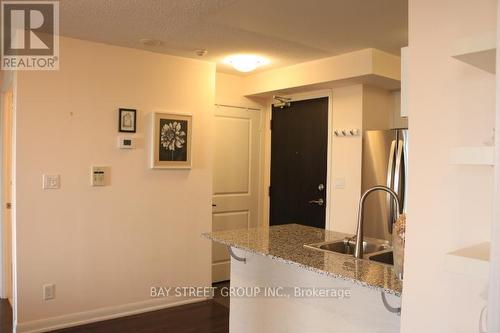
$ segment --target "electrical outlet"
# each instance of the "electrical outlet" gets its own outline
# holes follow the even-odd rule
[[[47,284],[43,286],[43,300],[46,300],[44,301],[55,299],[55,284]]]

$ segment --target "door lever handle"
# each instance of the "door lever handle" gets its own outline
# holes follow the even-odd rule
[[[310,200],[309,203],[312,204],[316,204],[320,206],[322,206],[324,204],[324,200],[321,198],[320,198],[316,200]]]

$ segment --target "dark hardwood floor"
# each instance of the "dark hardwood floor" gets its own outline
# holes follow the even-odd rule
[[[229,298],[222,296],[219,288],[229,286],[228,282],[216,284],[215,297],[211,300],[203,302],[185,305],[137,315],[126,317],[70,328],[54,331],[49,333],[229,333]]]
[[[136,315],[59,330],[49,332],[52,333],[229,333],[229,298],[223,297],[220,292],[220,288],[229,286],[228,282],[215,285],[216,289],[215,297],[211,300]],[[0,333],[12,333],[12,310],[7,300],[0,300]]]
[[[12,309],[10,304],[8,300],[6,299],[0,299],[0,332],[5,333],[11,333],[13,329],[12,328]]]
[[[152,312],[100,322],[51,332],[52,333],[196,333],[225,333],[229,332],[229,309],[214,300],[185,305]]]
[[[230,305],[230,297],[227,296],[228,292],[228,288],[230,287],[230,282],[228,281],[224,281],[226,282],[222,282],[214,284],[213,285],[214,289],[215,287],[214,294],[214,301],[215,301],[229,309]],[[223,289],[226,288],[225,290]]]

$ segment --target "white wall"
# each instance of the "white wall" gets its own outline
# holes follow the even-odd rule
[[[362,146],[362,134],[355,137],[333,137],[332,144],[332,196],[329,206],[331,219],[330,229],[342,232],[354,234],[356,230],[358,205],[361,194]],[[394,128],[400,125],[406,125],[406,122],[396,115],[396,110],[394,100],[394,95],[391,91],[368,85],[355,85],[339,88],[334,88],[332,102],[333,129],[340,129],[351,128],[363,130],[381,130]],[[334,188],[335,180],[339,178],[345,180],[345,188]]]
[[[339,55],[280,68],[245,76],[245,95],[272,95],[272,91],[283,95],[288,90],[293,89],[295,94],[314,89],[325,89],[341,82],[345,85],[363,82],[363,80],[386,85],[397,86],[400,76],[400,57],[375,49],[365,49]]]
[[[401,117],[401,112],[404,112],[401,107],[401,91],[392,91],[390,92],[391,96],[390,97],[392,105],[393,113],[392,122],[393,128],[408,128],[408,118],[407,116],[403,117]]]
[[[400,100],[398,91],[392,91],[369,85],[363,85],[363,130],[380,130],[398,128],[408,128],[408,119],[400,116]]]
[[[245,97],[244,94],[247,84],[246,77],[222,73],[216,73],[216,89],[215,100],[216,104],[259,109],[263,108],[262,100],[258,98],[253,98]]]
[[[495,169],[494,202],[493,201],[494,208],[491,232],[490,266],[488,311],[491,313],[500,313],[500,207],[499,203],[500,199],[500,170],[497,166]],[[496,76],[496,111],[495,128],[500,128],[500,77]],[[491,332],[500,331],[500,315],[488,316],[488,330]],[[496,154],[495,159],[495,165],[500,167],[500,135],[495,135]],[[497,30],[496,43],[500,46],[500,25],[497,20]],[[500,68],[500,52],[496,52],[496,68]],[[497,0],[497,18],[500,16],[500,6]]]
[[[17,193],[16,202],[17,218],[18,322],[23,330],[127,310],[135,310],[176,300],[151,301],[149,293],[150,286],[210,285],[210,243],[199,236],[211,229],[212,145],[212,124],[215,89],[215,64],[71,39],[61,38],[60,71],[48,72],[20,72],[18,81],[17,136]],[[160,110],[193,113],[193,170],[152,170],[148,168],[148,135],[149,113]],[[138,113],[137,149],[120,151],[117,146],[118,107],[136,108]],[[91,165],[111,166],[111,186],[93,188],[89,183]],[[41,190],[42,173],[61,174],[61,190]],[[45,303],[42,299],[42,284],[56,283],[56,299]]]
[[[362,136],[348,137],[339,137],[333,136],[331,149],[332,155],[331,172],[332,178],[331,199],[327,206],[330,211],[330,229],[341,232],[350,233],[355,233],[356,229],[356,213],[361,190],[361,160]],[[356,85],[333,89],[332,100],[332,122],[333,128],[343,129],[348,128],[362,129],[363,125],[363,85]],[[333,184],[337,178],[345,180],[345,188],[341,189],[333,188]]]
[[[485,282],[450,272],[445,267],[446,253],[464,246],[488,240],[492,207],[493,168],[485,166],[455,166],[450,164],[450,148],[458,146],[479,146],[490,139],[494,121],[495,93],[495,76],[451,58],[455,45],[460,39],[496,30],[496,0],[466,1],[446,0],[442,1],[424,0],[409,0],[409,104],[410,124],[408,216],[402,322],[402,333],[425,332],[478,332],[479,313],[485,302],[479,294],[484,291]]]

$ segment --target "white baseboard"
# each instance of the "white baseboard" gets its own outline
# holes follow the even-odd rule
[[[224,281],[228,281],[230,278],[230,261],[226,261],[224,262],[213,263],[212,266],[212,283],[215,283]]]
[[[97,322],[138,314],[187,304],[199,302],[207,300],[207,298],[196,298],[194,299],[186,299],[174,302],[169,302],[164,299],[154,299],[142,302],[133,303],[111,307],[102,308],[94,310],[76,313],[56,317],[26,322],[17,323],[14,333],[39,333]]]

